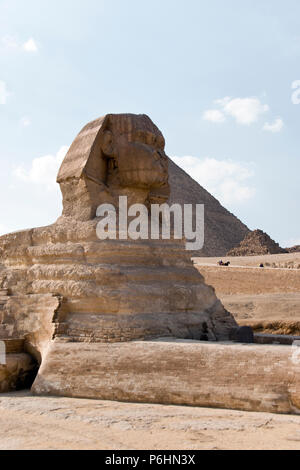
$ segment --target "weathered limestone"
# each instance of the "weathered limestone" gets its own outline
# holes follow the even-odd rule
[[[85,126],[73,143],[59,171],[58,179],[63,195],[63,214],[53,226],[28,230],[7,235],[0,238],[0,286],[6,293],[0,313],[0,336],[17,336],[24,337],[28,346],[39,362],[46,356],[50,340],[59,337],[67,337],[74,342],[121,342],[165,336],[182,338],[216,340],[227,339],[229,331],[235,324],[233,317],[225,310],[216,296],[213,288],[206,285],[201,274],[195,269],[181,240],[99,240],[96,235],[96,226],[99,220],[96,216],[96,209],[100,203],[110,203],[118,207],[119,195],[128,196],[128,205],[135,203],[149,204],[166,202],[169,196],[168,171],[168,160],[164,150],[165,143],[162,134],[147,116],[125,115],[108,115]]]
[[[34,393],[41,394],[95,398],[112,400],[172,404],[182,404],[209,407],[229,408],[252,411],[262,411],[282,413],[290,413],[300,408],[300,366],[291,361],[291,346],[265,346],[253,344],[242,345],[216,342],[212,343],[170,339],[166,341],[153,341],[107,344],[90,344],[64,343],[59,340],[54,341],[34,385]]]

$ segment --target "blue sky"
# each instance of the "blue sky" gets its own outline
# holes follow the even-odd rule
[[[300,243],[300,219],[298,214],[300,159],[300,106],[292,103],[292,84],[300,78],[300,4],[298,0],[209,0],[153,0],[149,2],[142,0],[0,0],[0,155],[1,163],[0,186],[0,233],[52,223],[60,214],[60,195],[54,181],[57,168],[67,148],[85,123],[109,112],[147,113],[165,134],[168,153],[251,229],[262,228],[283,245]]]

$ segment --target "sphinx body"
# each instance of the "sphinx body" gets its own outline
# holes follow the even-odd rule
[[[63,197],[63,213],[54,225],[10,234],[0,238],[0,288],[3,294],[2,310],[0,310],[0,337],[25,337],[28,348],[40,362],[47,356],[50,344],[54,342],[91,343],[113,343],[169,337],[212,341],[228,339],[230,329],[237,324],[217,298],[214,289],[206,285],[202,276],[194,267],[182,240],[98,240],[95,228],[99,220],[96,215],[97,207],[104,202],[118,206],[119,195],[126,195],[129,204],[140,203],[147,205],[166,202],[169,198],[168,165],[163,135],[146,115],[108,115],[86,125],[71,146],[60,169],[57,180],[60,185]]]

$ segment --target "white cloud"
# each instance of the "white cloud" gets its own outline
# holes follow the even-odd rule
[[[4,36],[1,40],[1,42],[5,49],[10,50],[16,50],[14,51],[22,50],[26,52],[33,53],[38,51],[38,46],[36,42],[32,37],[27,40],[26,42],[22,43],[15,37],[13,36]]]
[[[204,120],[216,123],[221,123],[225,121],[225,117],[223,113],[220,111],[215,109],[211,109],[204,112],[203,117]]]
[[[41,185],[49,190],[56,189],[57,186],[56,181],[56,177],[60,166],[68,150],[68,146],[62,146],[56,155],[48,155],[36,158],[32,161],[31,167],[28,171],[22,166],[17,167],[13,172],[13,175],[18,179],[25,182],[34,184]]]
[[[204,112],[204,118],[213,122],[224,122],[225,118],[224,115],[230,116],[234,118],[238,124],[249,125],[257,121],[258,121],[259,117],[268,111],[269,111],[269,106],[262,103],[257,97],[235,98],[226,97],[214,101],[214,104],[220,108],[218,109],[212,109]],[[212,119],[207,119],[207,117],[212,117]]]
[[[261,115],[269,111],[269,106],[261,103],[259,99],[255,97],[243,98],[238,98],[232,99],[227,97],[222,100],[218,100],[217,103],[219,103],[225,113],[235,118],[236,122],[240,124],[247,125],[251,124],[257,121]]]
[[[266,131],[272,132],[273,133],[277,133],[281,131],[283,129],[284,125],[283,121],[281,118],[277,118],[273,123],[265,123],[264,127],[262,128]]]
[[[34,39],[32,38],[31,38],[22,45],[23,50],[27,52],[36,52],[38,51],[38,47]]]
[[[6,104],[7,100],[7,99],[10,94],[7,89],[6,83],[5,82],[0,80],[0,104]]]
[[[256,191],[254,187],[248,184],[248,180],[255,175],[249,164],[240,163],[229,160],[219,160],[207,157],[203,159],[190,156],[184,156],[182,157],[172,157],[175,163],[185,170],[189,174],[202,186],[217,198],[222,204],[226,205],[241,204],[249,200],[254,196]]]
[[[30,118],[29,118],[25,116],[26,117],[23,117],[20,121],[21,126],[24,127],[29,127],[31,125],[31,121]]]

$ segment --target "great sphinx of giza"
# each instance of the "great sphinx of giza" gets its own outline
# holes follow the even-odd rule
[[[72,341],[113,342],[171,336],[180,338],[217,340],[228,338],[228,331],[236,323],[216,297],[213,288],[206,286],[200,273],[194,268],[182,242],[162,240],[125,240],[98,240],[96,233],[96,209],[102,203],[114,203],[117,207],[119,195],[127,195],[129,204],[138,203],[166,202],[169,196],[168,173],[168,159],[164,150],[165,144],[163,135],[146,115],[108,115],[86,125],[73,142],[60,168],[57,180],[60,185],[63,197],[63,213],[56,223],[48,227],[33,229],[7,235],[0,239],[1,260],[0,287],[8,290],[9,295],[1,317],[1,330],[7,334],[24,336],[37,357],[42,358],[43,351],[54,338],[67,337]]]
[[[108,203],[118,207],[119,196],[127,196],[129,204],[138,203],[148,205],[169,201],[168,164],[163,135],[146,115],[111,114],[87,124],[73,142],[62,164],[57,178],[63,197],[63,213],[54,225],[5,235],[0,238],[0,290],[6,294],[0,313],[0,337],[25,338],[26,349],[41,365],[33,387],[34,393],[123,400],[195,404],[257,409],[252,392],[260,399],[262,393],[256,383],[249,385],[244,402],[240,397],[240,391],[244,386],[238,384],[237,393],[223,387],[232,383],[232,363],[236,364],[234,375],[237,381],[243,378],[243,364],[249,360],[248,352],[219,342],[228,341],[230,330],[237,326],[233,316],[225,310],[212,287],[206,285],[203,277],[194,266],[182,240],[145,240],[115,239],[99,240],[96,233],[98,205]],[[287,357],[279,362],[278,387],[283,384]],[[260,407],[266,411],[273,407],[273,397]],[[276,409],[286,410],[286,401],[280,399]],[[262,351],[253,365],[256,372]]]

